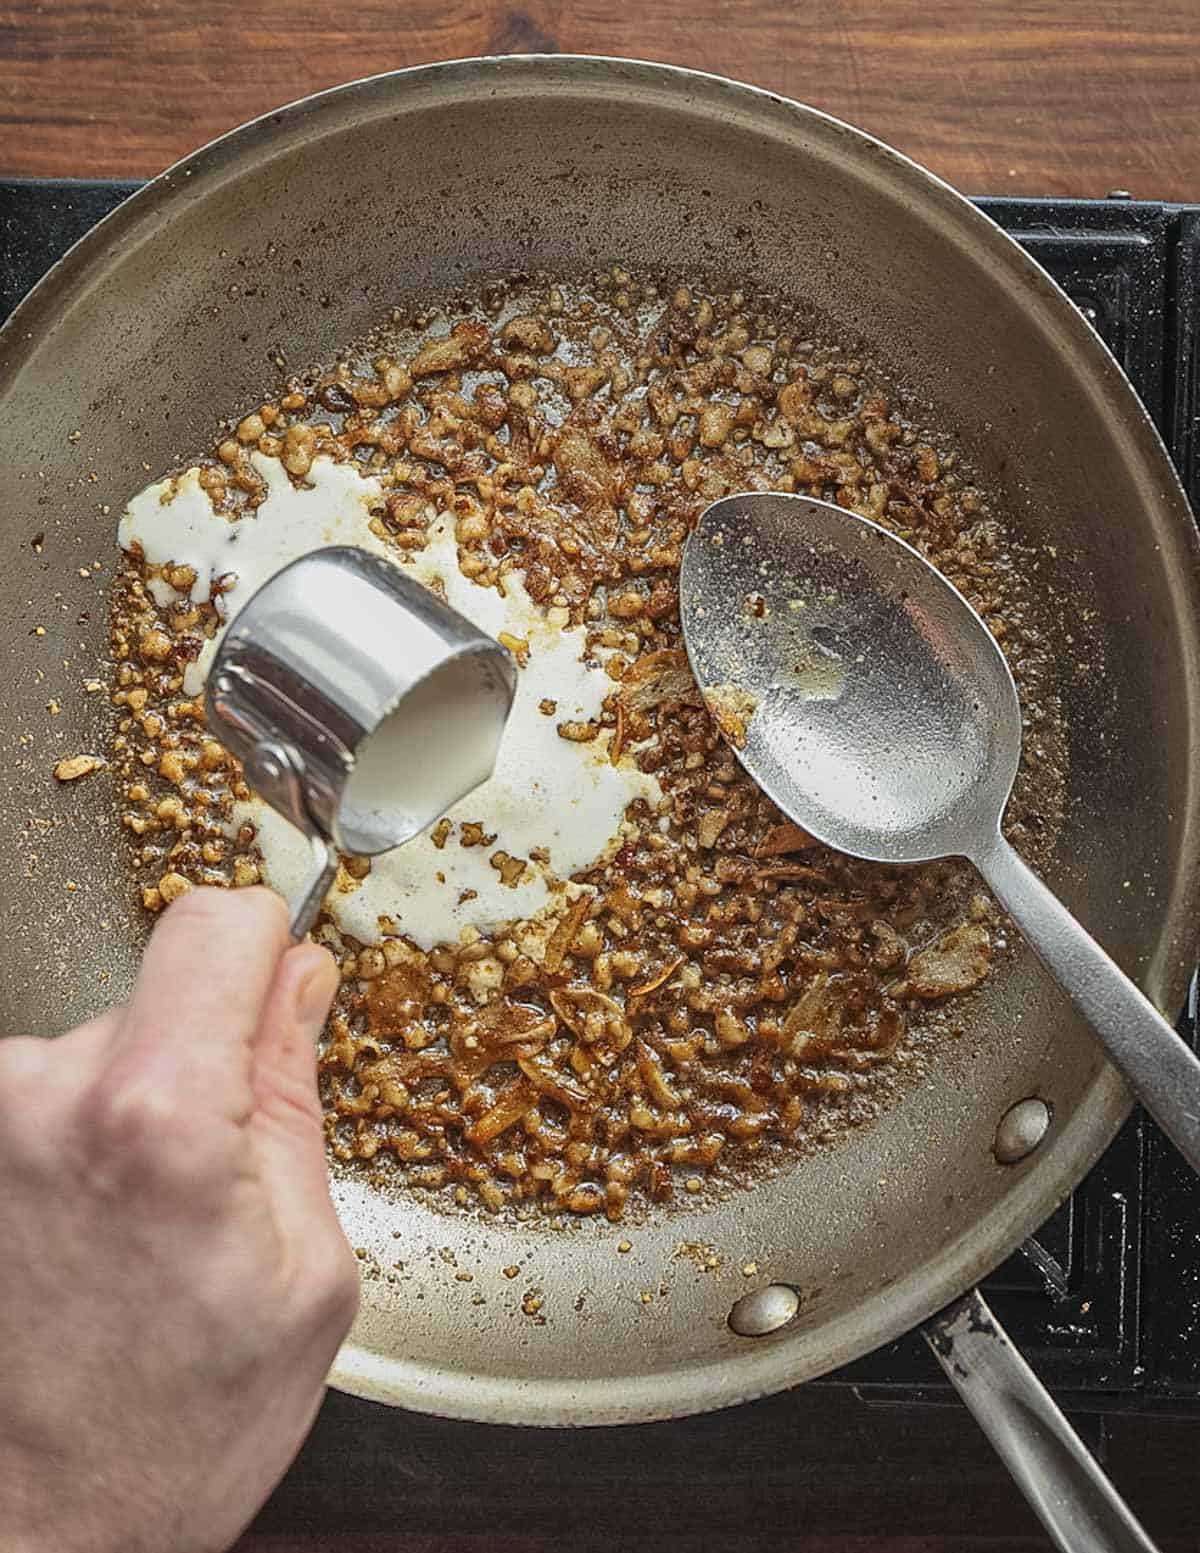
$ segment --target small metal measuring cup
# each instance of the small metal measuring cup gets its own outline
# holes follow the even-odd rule
[[[318,549],[283,568],[256,591],[226,628],[206,684],[206,709],[210,731],[243,763],[248,785],[310,839],[313,869],[290,907],[292,932],[298,940],[312,928],[337,869],[339,852],[375,856],[411,839],[491,775],[518,679],[512,658],[503,647],[394,564],[357,547]]]

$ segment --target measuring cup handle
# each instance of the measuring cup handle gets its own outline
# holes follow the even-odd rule
[[[1194,1170],[1200,1172],[1200,1061],[1161,1014],[1004,839],[997,833],[991,846],[972,859],[1039,958],[1095,1032],[1141,1102]]]
[[[320,912],[339,865],[338,852],[332,843],[315,834],[310,834],[309,839],[312,852],[312,866],[309,874],[289,905],[292,937],[297,941],[303,940],[309,933]]]

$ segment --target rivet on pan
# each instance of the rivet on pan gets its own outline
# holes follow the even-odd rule
[[[734,1332],[743,1337],[761,1337],[776,1331],[785,1325],[798,1313],[801,1298],[794,1288],[784,1284],[768,1284],[743,1296],[732,1307],[729,1317],[729,1325]]]
[[[1008,1165],[1017,1163],[1033,1152],[1045,1137],[1050,1123],[1050,1109],[1041,1098],[1031,1097],[1017,1102],[1004,1114],[997,1128],[993,1147],[995,1157],[999,1163]]]

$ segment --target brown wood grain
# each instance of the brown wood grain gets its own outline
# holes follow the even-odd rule
[[[1194,124],[1200,97],[1200,0],[813,0],[581,0],[576,5],[557,0],[235,0],[0,0],[0,173],[35,175],[148,175],[230,126],[308,92],[372,72],[476,53],[540,50],[604,53],[660,59],[735,76],[814,103],[877,133],[969,192],[1101,195],[1119,186],[1147,198],[1200,199],[1200,139]]]
[[[845,1387],[812,1386],[726,1412],[663,1424],[569,1432],[461,1424],[418,1416],[331,1394],[300,1457],[235,1553],[864,1553],[1047,1553],[1051,1545],[973,1420],[951,1397],[936,1407],[869,1405]],[[1073,1419],[1163,1553],[1196,1553],[1200,1523],[1193,1482],[1200,1418],[1124,1417],[1107,1422],[1086,1413]]]

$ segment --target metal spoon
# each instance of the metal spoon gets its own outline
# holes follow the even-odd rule
[[[1094,1030],[1138,1097],[1194,1169],[1200,1170],[1200,1063],[1172,1027],[1006,842],[999,828],[1021,757],[1021,715],[1008,663],[983,622],[959,592],[912,548],[884,529],[832,504],[789,494],[757,493],[731,496],[709,506],[686,544],[680,579],[684,633],[692,670],[747,771],[782,810],[822,842],[868,860],[899,864],[961,854],[976,866],[1044,964]]]
[[[284,567],[254,593],[224,632],[206,684],[206,714],[211,731],[244,763],[247,781],[266,801],[308,837],[314,864],[290,906],[293,937],[302,938],[314,924],[338,867],[339,851],[370,857],[405,843],[491,775],[516,687],[516,667],[506,649],[391,562],[354,546],[321,548]]]
[[[870,860],[897,863],[961,854],[971,859],[1105,1044],[1140,1096],[1194,1167],[1200,1158],[1200,1064],[1163,1018],[1006,843],[998,828],[1020,760],[1021,719],[1014,683],[999,647],[966,600],[909,546],[877,526],[829,503],[766,492],[728,497],[708,507],[686,544],[680,578],[682,621],[691,668],[744,767],[781,809],[822,842]],[[1155,1553],[1153,1544],[975,1290],[925,1324],[924,1337],[1062,1553]]]

